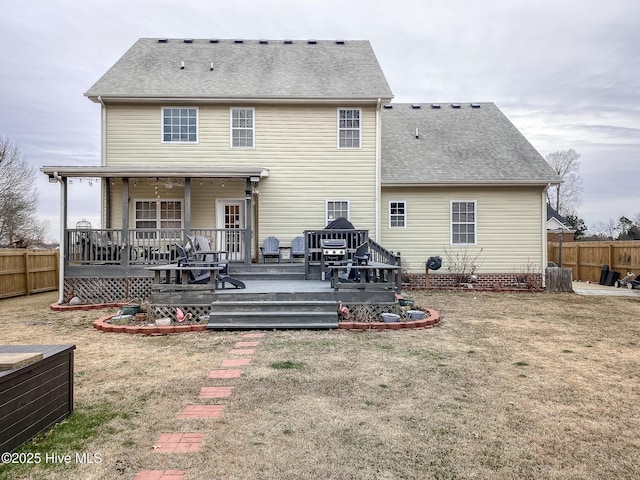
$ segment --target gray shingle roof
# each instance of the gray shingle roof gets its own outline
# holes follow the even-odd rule
[[[452,104],[439,104],[441,108],[432,108],[432,104],[422,104],[420,109],[412,108],[412,104],[393,104],[391,109],[383,108],[382,116],[382,185],[407,184],[537,184],[558,183],[560,179],[544,159],[497,107],[492,103],[466,104],[458,104],[460,108],[453,108]],[[415,138],[417,127],[419,138]]]
[[[157,39],[143,38],[138,41],[84,94],[96,102],[98,96],[105,98],[128,98],[271,99],[343,99],[374,100],[379,97],[388,101],[392,98],[392,93],[369,42],[365,41],[271,41],[245,40],[240,43],[234,40],[211,40],[195,39],[188,41],[168,38],[165,43]]]

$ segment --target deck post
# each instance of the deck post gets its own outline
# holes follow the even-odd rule
[[[191,234],[191,177],[185,177],[184,198],[184,230],[190,234]]]
[[[243,244],[244,242],[244,264],[252,264],[251,246],[252,236],[252,202],[253,196],[250,178],[245,179],[245,226]]]
[[[121,254],[120,265],[125,266],[129,266],[129,192],[129,177],[123,177],[122,180],[123,184],[122,213],[122,229],[121,233],[122,237],[120,240],[121,246]]]

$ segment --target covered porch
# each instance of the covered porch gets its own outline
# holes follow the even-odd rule
[[[215,248],[229,252],[231,261],[250,263],[257,254],[257,245],[251,243],[256,226],[259,181],[269,175],[268,170],[261,167],[234,168],[230,167],[73,167],[44,167],[40,169],[51,181],[60,183],[60,203],[61,257],[65,267],[72,265],[115,265],[126,266],[170,261],[172,257],[171,245],[184,243],[189,235],[204,235],[215,243]],[[83,221],[76,221],[75,228],[70,228],[68,214],[68,192],[70,179],[97,179],[101,180],[101,225],[97,228]]]

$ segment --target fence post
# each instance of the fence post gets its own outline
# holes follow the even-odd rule
[[[31,272],[30,273],[29,263],[30,265],[29,259],[30,255],[28,250],[23,251],[24,265],[24,273],[25,277],[24,281],[26,293],[26,295],[30,295],[32,291]]]

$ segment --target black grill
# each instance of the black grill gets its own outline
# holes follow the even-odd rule
[[[342,260],[346,255],[346,239],[322,239],[321,242],[322,252],[323,256],[328,257],[341,257]]]

